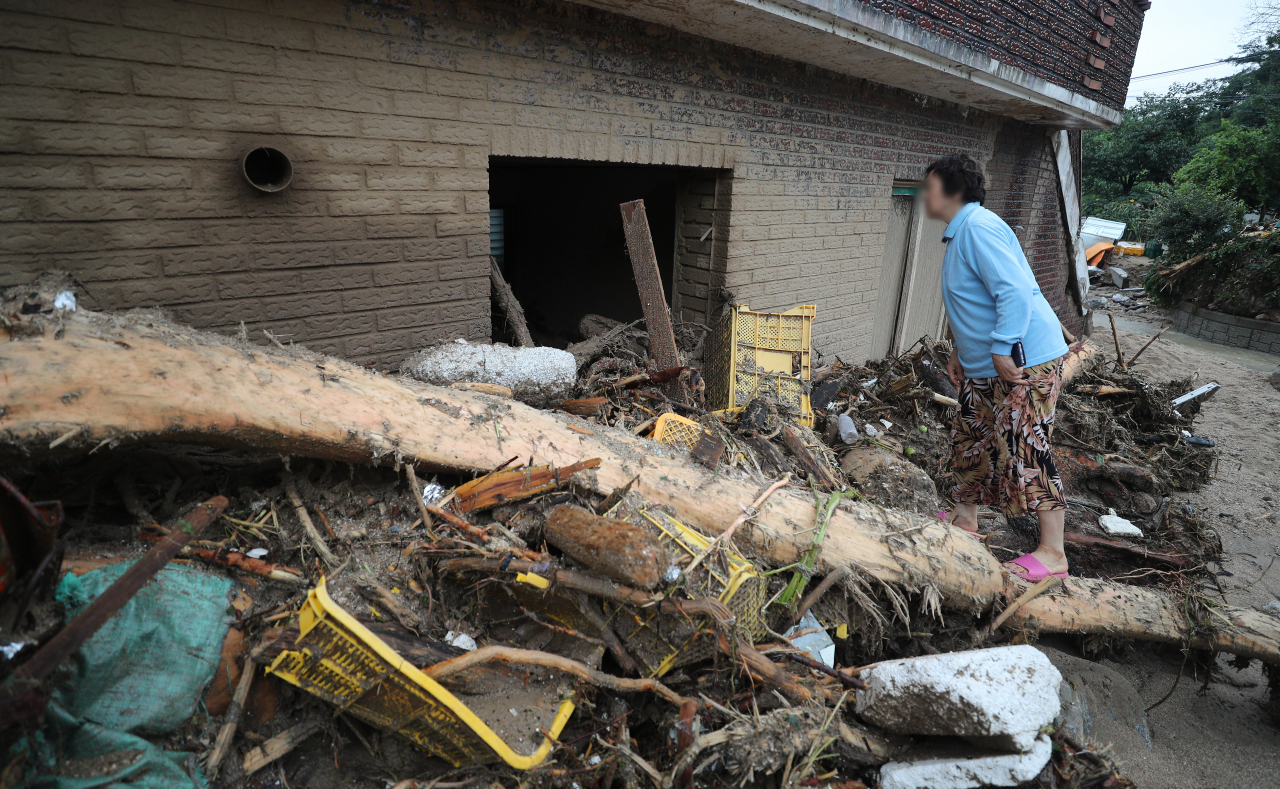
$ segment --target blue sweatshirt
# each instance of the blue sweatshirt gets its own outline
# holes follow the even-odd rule
[[[1023,341],[1027,367],[1056,359],[1068,351],[1057,316],[1043,295],[1013,231],[1002,219],[976,202],[965,205],[946,228],[942,241],[947,244],[942,271],[943,296],[947,315],[966,377],[985,378],[997,376],[991,354],[1010,355],[1014,342]]]

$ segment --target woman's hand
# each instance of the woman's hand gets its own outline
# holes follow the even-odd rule
[[[992,354],[992,358],[998,375],[1004,381],[1015,384],[1023,382],[1024,376],[1024,369],[1015,365],[1010,355],[1004,355]]]
[[[947,373],[948,377],[958,391],[963,384],[964,372],[958,358],[958,350],[953,347],[947,366]]]

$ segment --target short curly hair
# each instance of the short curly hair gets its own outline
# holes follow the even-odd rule
[[[945,193],[949,195],[963,193],[964,203],[976,202],[982,204],[985,200],[984,178],[979,163],[968,155],[963,153],[944,157],[933,162],[926,168],[926,177],[932,173],[937,175],[941,181]]]

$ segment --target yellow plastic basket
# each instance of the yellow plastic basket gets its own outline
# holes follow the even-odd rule
[[[695,421],[672,413],[668,413],[658,417],[654,424],[653,439],[660,443],[692,449],[706,431],[702,425]]]
[[[802,425],[813,426],[814,417],[804,383],[810,379],[812,322],[816,312],[815,305],[804,305],[783,313],[752,312],[746,305],[733,305],[719,328],[712,333],[704,366],[708,404],[711,409],[731,409],[744,407],[752,398],[760,397],[791,411]]]
[[[460,700],[397,653],[329,598],[323,578],[309,594],[300,612],[300,634],[293,650],[280,653],[268,671],[380,729],[396,732],[424,750],[457,766],[501,760],[517,769],[532,769],[545,759],[576,706],[570,699],[562,702],[541,745],[531,754],[519,754]]]

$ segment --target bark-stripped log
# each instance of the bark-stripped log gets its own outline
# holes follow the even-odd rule
[[[0,417],[0,455],[46,456],[88,450],[103,442],[171,441],[258,448],[319,458],[363,462],[400,456],[440,469],[485,473],[516,455],[561,467],[589,458],[601,459],[589,484],[603,495],[639,476],[633,490],[653,502],[672,505],[684,522],[718,535],[759,492],[757,483],[717,473],[625,431],[593,424],[590,436],[568,429],[583,422],[566,414],[537,410],[522,403],[385,376],[342,361],[260,347],[236,347],[222,337],[155,322],[155,316],[112,316],[81,311],[65,319],[60,340],[51,328],[43,338],[6,344],[0,354],[0,371],[8,387]],[[851,512],[838,511],[828,528],[818,572],[844,564],[883,581],[915,589],[933,586],[952,607],[971,608],[987,605],[1002,588],[999,564],[982,545],[942,521],[854,502]],[[780,564],[791,564],[809,547],[817,509],[809,493],[781,491],[737,538]],[[74,427],[81,431],[52,451],[48,444]]]
[[[1006,622],[1006,627],[1030,626],[1044,632],[1104,634],[1117,637],[1185,644],[1188,633],[1195,631],[1190,646],[1256,658],[1273,663],[1280,662],[1280,620],[1258,611],[1217,604],[1218,600],[1208,599],[1211,608],[1204,628],[1193,628],[1180,602],[1157,590],[1128,586],[1095,579],[1071,578],[1065,580],[1062,592],[1050,592],[1027,603]],[[1011,599],[1022,591],[1022,585],[1012,581],[1008,593]]]
[[[0,461],[83,452],[105,442],[171,441],[255,448],[358,462],[398,456],[443,469],[483,473],[516,454],[561,467],[586,458],[600,458],[600,465],[585,483],[604,495],[638,477],[632,489],[654,502],[671,505],[682,521],[716,535],[759,493],[757,484],[712,472],[621,430],[595,425],[590,436],[569,429],[573,416],[537,410],[517,402],[391,378],[336,360],[297,356],[273,349],[236,347],[218,337],[155,322],[155,317],[111,316],[80,312],[64,319],[61,334],[9,343],[0,350],[0,372],[7,389],[0,407]],[[1004,589],[1000,566],[981,544],[939,520],[857,503],[832,517],[817,570],[825,574],[839,565],[907,589],[935,588],[950,608],[989,606]],[[1037,599],[1018,612],[1021,618],[1035,616],[1045,630],[1097,632],[1182,643],[1188,626],[1179,603],[1155,592],[1106,584],[1111,596],[1088,591],[1092,582],[1072,579],[1067,588],[1080,590],[1065,608],[1056,597]],[[777,563],[792,564],[809,545],[816,511],[811,495],[781,490],[737,537]],[[1240,629],[1212,637],[1218,648],[1280,663],[1280,635],[1262,615],[1223,607],[1220,616]],[[52,450],[49,444],[75,427],[79,431]]]

